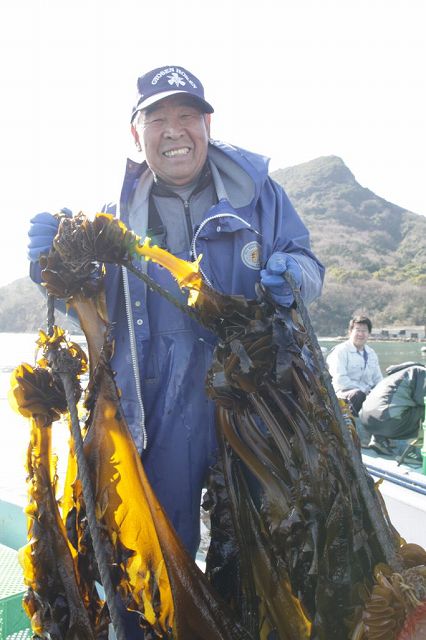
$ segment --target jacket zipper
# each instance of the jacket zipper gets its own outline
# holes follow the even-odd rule
[[[219,219],[225,217],[231,217],[236,219],[244,223],[247,227],[252,229],[256,234],[260,235],[260,233],[254,229],[252,227],[248,222],[241,217],[235,214],[231,213],[220,213],[209,217],[204,220],[200,225],[194,235],[191,245],[191,254],[194,260],[198,260],[198,255],[196,251],[196,242],[200,232],[205,225],[211,221],[215,219]],[[207,284],[211,287],[213,286],[202,269],[199,265],[199,270]]]
[[[190,212],[190,204],[189,200],[183,200],[185,219],[187,229],[188,237],[190,243],[193,236],[193,230],[191,217]]]
[[[145,450],[147,446],[147,435],[145,423],[145,414],[141,391],[141,386],[137,353],[136,342],[133,319],[127,269],[122,267],[123,284],[125,301],[126,312],[128,324],[131,360],[136,389],[136,394],[141,413],[141,425],[143,442],[142,443],[142,450]]]

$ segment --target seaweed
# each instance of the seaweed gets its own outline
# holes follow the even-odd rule
[[[30,427],[30,439],[27,455],[27,480],[29,503],[26,509],[28,528],[28,544],[20,550],[20,560],[22,564],[27,591],[24,597],[23,606],[29,618],[36,637],[57,640],[64,638],[84,640],[102,639],[107,637],[108,620],[103,609],[103,603],[97,594],[93,580],[84,579],[78,568],[77,553],[68,539],[56,497],[57,478],[54,458],[51,451],[52,423],[60,418],[67,410],[66,398],[60,379],[52,373],[47,361],[44,357],[34,366],[23,363],[13,371],[9,398],[14,409],[29,419]],[[38,345],[43,347],[49,342],[57,348],[60,344],[73,359],[76,376],[75,394],[76,400],[80,393],[78,378],[86,366],[84,354],[78,345],[67,342],[64,333],[57,329],[51,338],[41,332]]]
[[[103,527],[104,543],[109,550],[116,587],[129,609],[138,611],[147,637],[182,638],[247,638],[293,640],[365,640],[403,634],[408,618],[414,630],[421,627],[411,610],[420,611],[425,599],[424,551],[406,545],[390,523],[376,487],[365,471],[368,496],[359,488],[360,451],[353,422],[344,405],[341,409],[351,447],[324,380],[298,309],[283,311],[260,289],[256,300],[222,294],[209,287],[200,276],[199,264],[185,262],[137,237],[113,217],[99,213],[91,222],[81,213],[74,219],[63,218],[50,255],[41,260],[44,283],[50,294],[66,299],[77,313],[88,340],[91,376],[86,405],[89,411],[84,446],[91,470],[99,520]],[[123,265],[217,335],[217,345],[205,388],[216,404],[220,460],[212,471],[204,506],[211,511],[212,535],[205,578],[186,554],[151,489],[120,410],[119,397],[109,363],[112,346],[102,283],[106,262]],[[188,307],[184,308],[134,264],[141,259],[151,259],[168,268],[188,295]],[[401,569],[387,565],[385,551],[374,521],[379,512],[392,547],[398,551]]]

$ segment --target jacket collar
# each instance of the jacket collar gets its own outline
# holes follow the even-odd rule
[[[239,209],[249,205],[258,198],[264,183],[268,176],[268,158],[219,141],[210,140],[208,151],[208,159],[217,194],[219,200],[226,198],[234,209]],[[127,209],[142,174],[150,171],[146,162],[139,163],[129,158],[127,161],[126,170],[120,201],[122,215],[124,222],[128,217]],[[152,186],[152,180],[146,180],[146,184]]]
[[[352,340],[347,340],[347,342],[351,349],[351,353],[352,351],[354,353],[359,352],[357,348],[351,341]],[[372,351],[373,351],[371,347],[370,348],[368,344],[365,344],[363,348],[368,353]]]
[[[212,180],[212,175],[209,163],[207,160],[197,180],[192,183],[192,190],[191,194],[195,194],[203,190]],[[173,188],[160,179],[154,177],[151,194],[168,197],[173,197],[176,195]]]

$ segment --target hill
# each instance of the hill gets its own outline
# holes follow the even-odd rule
[[[341,159],[335,156],[319,157],[306,163],[273,172],[272,177],[283,186],[301,217],[310,231],[313,250],[326,267],[326,278],[322,297],[310,307],[311,320],[318,335],[341,335],[345,333],[351,315],[358,312],[367,313],[376,327],[394,325],[426,325],[426,217],[408,211],[379,197],[370,190],[361,186]],[[0,331],[35,331],[46,326],[46,311],[45,302],[38,289],[27,277],[0,288]],[[67,328],[75,331],[74,325],[64,316],[58,316]]]
[[[362,311],[371,317],[374,325],[406,324],[423,325],[426,321],[426,217],[408,211],[383,199],[360,185],[341,159],[335,156],[326,156],[302,164],[273,172],[272,177],[283,186],[301,217],[310,231],[313,250],[326,267],[326,278],[322,297],[309,308],[314,327],[319,335],[333,335],[345,333],[349,319],[353,313]]]
[[[29,277],[24,277],[0,288],[0,332],[37,332],[40,328],[46,330],[47,324],[47,314],[46,297],[40,289],[31,281]],[[56,311],[55,316],[57,324],[73,333],[80,333],[75,323],[63,313]]]

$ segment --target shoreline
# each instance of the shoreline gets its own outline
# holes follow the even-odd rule
[[[426,344],[426,337],[422,338],[394,337],[387,337],[370,335],[368,339],[369,342],[398,343],[413,343]],[[318,341],[343,341],[348,339],[348,335],[340,335],[336,336],[316,336]],[[30,336],[31,335],[37,336],[39,331],[4,331],[0,330],[0,335],[17,335],[22,334]],[[77,331],[75,332],[68,331],[69,335],[78,337],[85,335]]]
[[[415,344],[426,344],[426,338],[417,338],[419,339],[411,338],[388,338],[369,336],[368,341],[369,342],[397,343],[401,343],[408,344],[406,343]],[[318,341],[343,341],[348,339],[348,336],[334,336],[336,337],[327,336],[323,337],[317,336]]]

